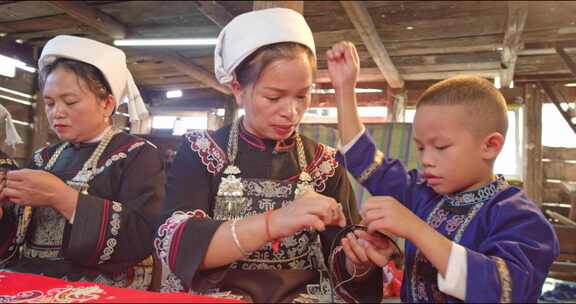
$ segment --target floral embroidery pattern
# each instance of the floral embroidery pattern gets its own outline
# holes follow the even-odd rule
[[[320,156],[313,161],[312,165],[312,169],[307,170],[313,180],[312,182],[314,189],[318,192],[323,192],[326,187],[326,180],[334,175],[337,167],[338,167],[338,163],[335,158],[336,151],[328,146],[322,144],[318,144],[317,148],[320,152]]]
[[[201,162],[205,165],[207,169],[211,174],[215,174],[219,172],[223,169],[227,159],[226,155],[214,141],[206,131],[192,131],[186,134],[186,136],[190,144],[191,150],[195,152],[200,156]]]
[[[374,157],[372,162],[357,178],[358,182],[361,184],[365,182],[381,165],[384,159],[384,155],[380,150],[376,150],[374,154]]]
[[[501,287],[501,292],[500,303],[511,303],[511,299],[512,285],[511,278],[508,267],[503,259],[499,257],[493,257],[496,263],[497,268]]]
[[[0,303],[79,303],[96,300],[105,294],[105,291],[95,284],[94,286],[82,287],[77,287],[67,286],[63,288],[54,288],[44,292],[36,290],[20,292],[13,296],[7,295],[0,295]]]
[[[154,241],[154,245],[157,255],[161,261],[162,267],[161,292],[173,292],[184,291],[184,288],[179,278],[172,272],[170,255],[176,254],[171,252],[172,246],[174,242],[176,243],[180,241],[179,239],[174,239],[175,233],[180,227],[184,223],[191,218],[210,218],[202,209],[195,209],[197,210],[187,212],[181,211],[176,211],[159,227],[157,235]]]
[[[42,151],[43,153],[44,148],[43,148],[34,152],[34,154],[33,159],[36,167],[38,168],[42,168],[44,164],[44,160],[42,156]]]
[[[112,218],[110,222],[110,232],[113,237],[108,238],[106,242],[106,246],[103,251],[102,255],[100,256],[98,264],[102,264],[107,261],[110,260],[115,248],[117,245],[117,240],[116,238],[118,235],[121,223],[120,216],[120,212],[122,212],[122,206],[120,203],[113,201],[112,204]]]
[[[163,263],[170,266],[169,260],[170,250],[173,240],[174,234],[181,224],[185,222],[191,218],[205,218],[209,216],[202,210],[198,209],[197,210],[185,212],[183,211],[176,211],[159,227],[158,231],[157,236],[154,241],[154,246],[156,250],[158,256]],[[177,242],[180,240],[174,240]]]

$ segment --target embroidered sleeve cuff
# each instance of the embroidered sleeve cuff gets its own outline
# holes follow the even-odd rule
[[[80,194],[77,208],[73,216],[74,220],[78,216],[78,223],[72,226],[71,236],[65,254],[67,258],[85,265],[103,264],[111,259],[118,242],[118,236],[121,224],[121,216],[123,207],[121,203],[102,199],[95,196]]]
[[[342,146],[339,143],[339,149],[340,153],[345,154],[349,151],[352,146],[357,142],[364,133],[366,131],[364,126],[362,126],[362,128],[360,132],[349,142],[346,145]]]
[[[461,300],[465,300],[466,293],[467,271],[467,256],[466,249],[462,246],[453,242],[450,254],[445,279],[439,272],[437,277],[439,290],[445,293]]]

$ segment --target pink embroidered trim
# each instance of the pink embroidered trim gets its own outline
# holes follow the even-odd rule
[[[190,143],[191,150],[195,152],[199,155],[202,162],[206,167],[207,171],[213,174],[219,173],[224,167],[227,162],[227,158],[224,152],[216,143],[206,131],[192,131],[188,133],[187,132],[186,137]]]
[[[182,211],[176,211],[159,227],[157,235],[154,241],[154,246],[156,250],[157,254],[161,261],[171,269],[173,269],[174,261],[179,245],[180,239],[182,234],[181,231],[188,219],[193,218],[207,218],[209,217],[206,212],[200,209],[186,212]]]
[[[338,167],[338,163],[335,158],[335,150],[328,147],[322,144],[318,144],[317,149],[321,154],[312,165],[313,165],[312,169],[307,171],[312,176],[314,188],[318,192],[323,192],[326,187],[326,180],[331,177],[335,175],[336,168]]]

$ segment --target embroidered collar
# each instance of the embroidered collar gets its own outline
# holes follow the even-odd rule
[[[260,151],[272,151],[277,153],[290,151],[294,148],[295,144],[295,139],[296,131],[288,138],[284,140],[280,141],[269,139],[263,139],[251,133],[245,128],[243,123],[244,117],[241,120],[239,131],[239,137],[244,141],[254,148]]]
[[[468,207],[480,203],[484,203],[490,200],[499,192],[509,186],[503,175],[496,175],[496,180],[478,189],[466,191],[458,193],[451,195],[444,195],[443,199],[445,203],[451,207]]]

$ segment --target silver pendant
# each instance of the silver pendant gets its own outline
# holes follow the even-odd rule
[[[312,191],[314,191],[314,187],[309,182],[305,182],[299,181],[295,190],[295,199],[297,199],[304,195],[306,193]]]
[[[238,178],[233,175],[229,175],[222,178],[219,186],[217,195],[222,196],[229,196],[236,197],[244,195],[243,186],[240,178]]]

